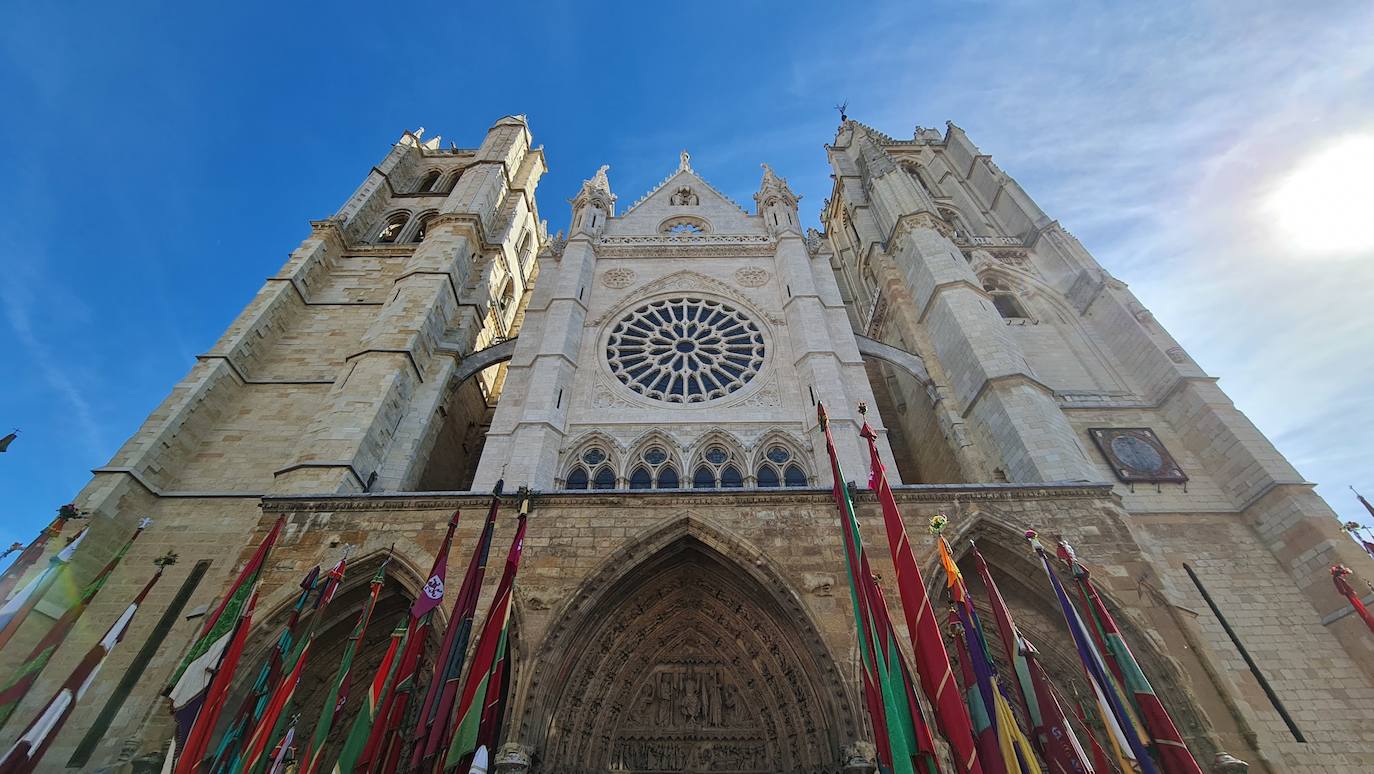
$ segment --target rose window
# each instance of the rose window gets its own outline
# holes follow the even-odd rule
[[[641,395],[658,400],[677,403],[696,403],[723,397],[745,386],[762,369],[765,351],[762,335],[756,324],[743,313],[723,303],[707,300],[679,297],[654,302],[638,308],[615,325],[608,340],[606,354],[610,369],[620,382]]]

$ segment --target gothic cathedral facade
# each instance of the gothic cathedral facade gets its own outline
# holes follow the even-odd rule
[[[352,688],[360,696],[394,623],[418,591],[453,510],[463,509],[448,577],[460,577],[494,484],[537,490],[512,617],[510,692],[499,768],[509,772],[859,772],[868,732],[830,467],[815,410],[825,404],[877,574],[892,577],[857,407],[865,403],[910,533],[938,596],[928,519],[943,512],[959,551],[976,541],[1023,628],[1064,693],[1088,694],[1050,592],[1021,535],[1028,527],[1072,543],[1100,580],[1138,656],[1201,762],[1225,751],[1264,772],[1374,771],[1374,644],[1331,588],[1328,567],[1341,562],[1374,579],[1374,563],[1343,535],[1330,508],[1131,293],[954,125],[899,140],[847,119],[826,148],[834,182],[817,230],[803,228],[788,182],[765,165],[751,210],[732,201],[700,175],[685,152],[664,182],[622,210],[605,167],[581,184],[564,234],[549,235],[535,202],[546,159],[523,116],[499,119],[475,148],[458,149],[407,132],[334,216],[322,221],[138,431],[78,495],[93,532],[74,568],[94,574],[143,516],[154,520],[18,710],[25,722],[143,582],[148,561],[170,549],[180,555],[47,758],[49,770],[147,770],[165,748],[173,727],[159,693],[196,633],[200,619],[279,516],[288,525],[266,568],[248,658],[267,651],[307,570],[351,550],[349,577],[329,613],[296,700],[308,735],[374,570],[394,554]],[[491,563],[498,567],[512,520],[500,521]],[[44,632],[40,614],[16,638],[32,645]],[[6,670],[24,646],[0,656]],[[0,731],[7,747],[20,722]]]

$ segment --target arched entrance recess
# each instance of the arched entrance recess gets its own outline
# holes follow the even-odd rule
[[[634,772],[823,772],[837,769],[842,745],[857,738],[856,717],[837,669],[802,604],[758,550],[692,517],[682,517],[662,526],[612,556],[565,607],[535,658],[520,726],[520,740],[532,748],[538,772],[569,774],[615,770]]]

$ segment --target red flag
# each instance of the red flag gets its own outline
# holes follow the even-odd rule
[[[162,574],[164,566],[160,563],[157,571],[97,644],[91,648],[43,710],[30,724],[0,760],[0,774],[27,774],[35,769],[96,676],[108,655],[124,637],[139,607]]]
[[[967,774],[981,774],[970,718],[955,681],[939,624],[927,594],[925,584],[914,556],[901,515],[894,498],[876,444],[876,434],[865,421],[860,434],[868,440],[871,462],[870,481],[881,504],[892,561],[895,569],[898,592],[916,663],[916,670],[924,693],[933,706],[937,726],[951,746],[959,770]]]
[[[181,746],[174,774],[191,774],[197,771],[209,748],[210,739],[228,697],[230,688],[251,627],[251,620],[258,597],[258,591],[254,589],[242,612],[205,693],[204,703],[195,718],[187,737],[185,745]]]
[[[1374,634],[1374,616],[1366,607],[1356,591],[1349,583],[1345,576],[1352,574],[1352,570],[1342,565],[1336,565],[1331,568],[1332,579],[1337,591],[1345,597],[1370,630]]]
[[[1023,713],[1030,723],[1035,746],[1055,774],[1084,774],[1090,769],[1086,754],[1074,737],[1068,721],[1049,688],[1049,683],[1034,656],[1034,648],[1021,635],[981,552],[975,546],[972,550],[976,568],[983,582],[1012,674],[1013,694],[1020,704]]]
[[[1120,770],[1110,763],[1105,751],[1088,725],[1086,715],[1081,704],[1075,706],[1078,718],[1087,735],[1090,740],[1094,764],[1094,771],[1098,774],[1111,774]]]
[[[1186,746],[1173,721],[1138,664],[1112,616],[1103,602],[1084,565],[1075,560],[1071,565],[1074,577],[1088,602],[1091,615],[1101,629],[1106,646],[1102,651],[1125,687],[1130,692],[1163,771],[1167,774],[1202,774],[1202,770]]]
[[[461,513],[456,510],[448,523],[447,531],[433,565],[428,580],[411,608],[411,615],[406,644],[388,695],[371,739],[359,762],[372,770],[393,774],[396,769],[402,744],[401,729],[410,698],[414,691],[419,661],[431,627],[433,610],[442,603],[447,563],[453,536]]]
[[[463,580],[440,650],[416,726],[410,763],[411,770],[427,770],[433,767],[433,760],[442,750],[460,685],[462,670],[485,573],[504,481],[498,480],[494,488],[486,520]],[[420,766],[424,760],[428,765]]]

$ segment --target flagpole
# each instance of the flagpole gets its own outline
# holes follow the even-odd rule
[[[154,562],[158,568],[142,589],[100,640],[91,648],[60,687],[45,707],[0,759],[0,774],[27,774],[34,771],[96,677],[108,656],[123,639],[139,608],[163,574],[165,567],[176,562],[176,554],[168,553]]]
[[[441,657],[437,659],[416,726],[410,765],[411,771],[426,771],[434,768],[434,761],[444,743],[458,690],[468,644],[485,573],[504,484],[503,480],[498,480],[493,489],[486,519],[477,545],[474,549],[440,648]]]
[[[859,411],[865,420],[859,434],[866,439],[870,454],[870,486],[876,492],[883,514],[887,540],[896,576],[898,592],[923,693],[933,708],[937,726],[952,748],[957,767],[964,774],[982,774],[968,711],[960,696],[938,622],[910,543],[904,523],[885,473],[876,443],[877,435],[866,421],[866,405],[860,402]]]
[[[49,561],[49,566],[43,570],[41,574],[23,587],[0,608],[0,651],[12,639],[29,615],[68,567],[77,549],[89,533],[88,527],[82,529],[71,542]]]
[[[25,574],[41,557],[51,539],[59,536],[66,521],[81,517],[74,505],[68,504],[58,509],[58,514],[50,524],[26,547],[22,547],[21,553],[0,578],[0,604],[8,600],[11,593]]]
[[[501,713],[490,708],[492,700],[505,702],[498,680],[506,667],[505,660],[514,587],[523,550],[528,521],[531,493],[526,489],[519,510],[517,528],[507,555],[504,569],[482,627],[473,656],[473,661],[463,685],[455,722],[449,734],[451,741],[442,758],[442,770],[448,772],[456,770],[468,774],[476,757],[484,750],[484,743],[494,745],[499,736]]]

